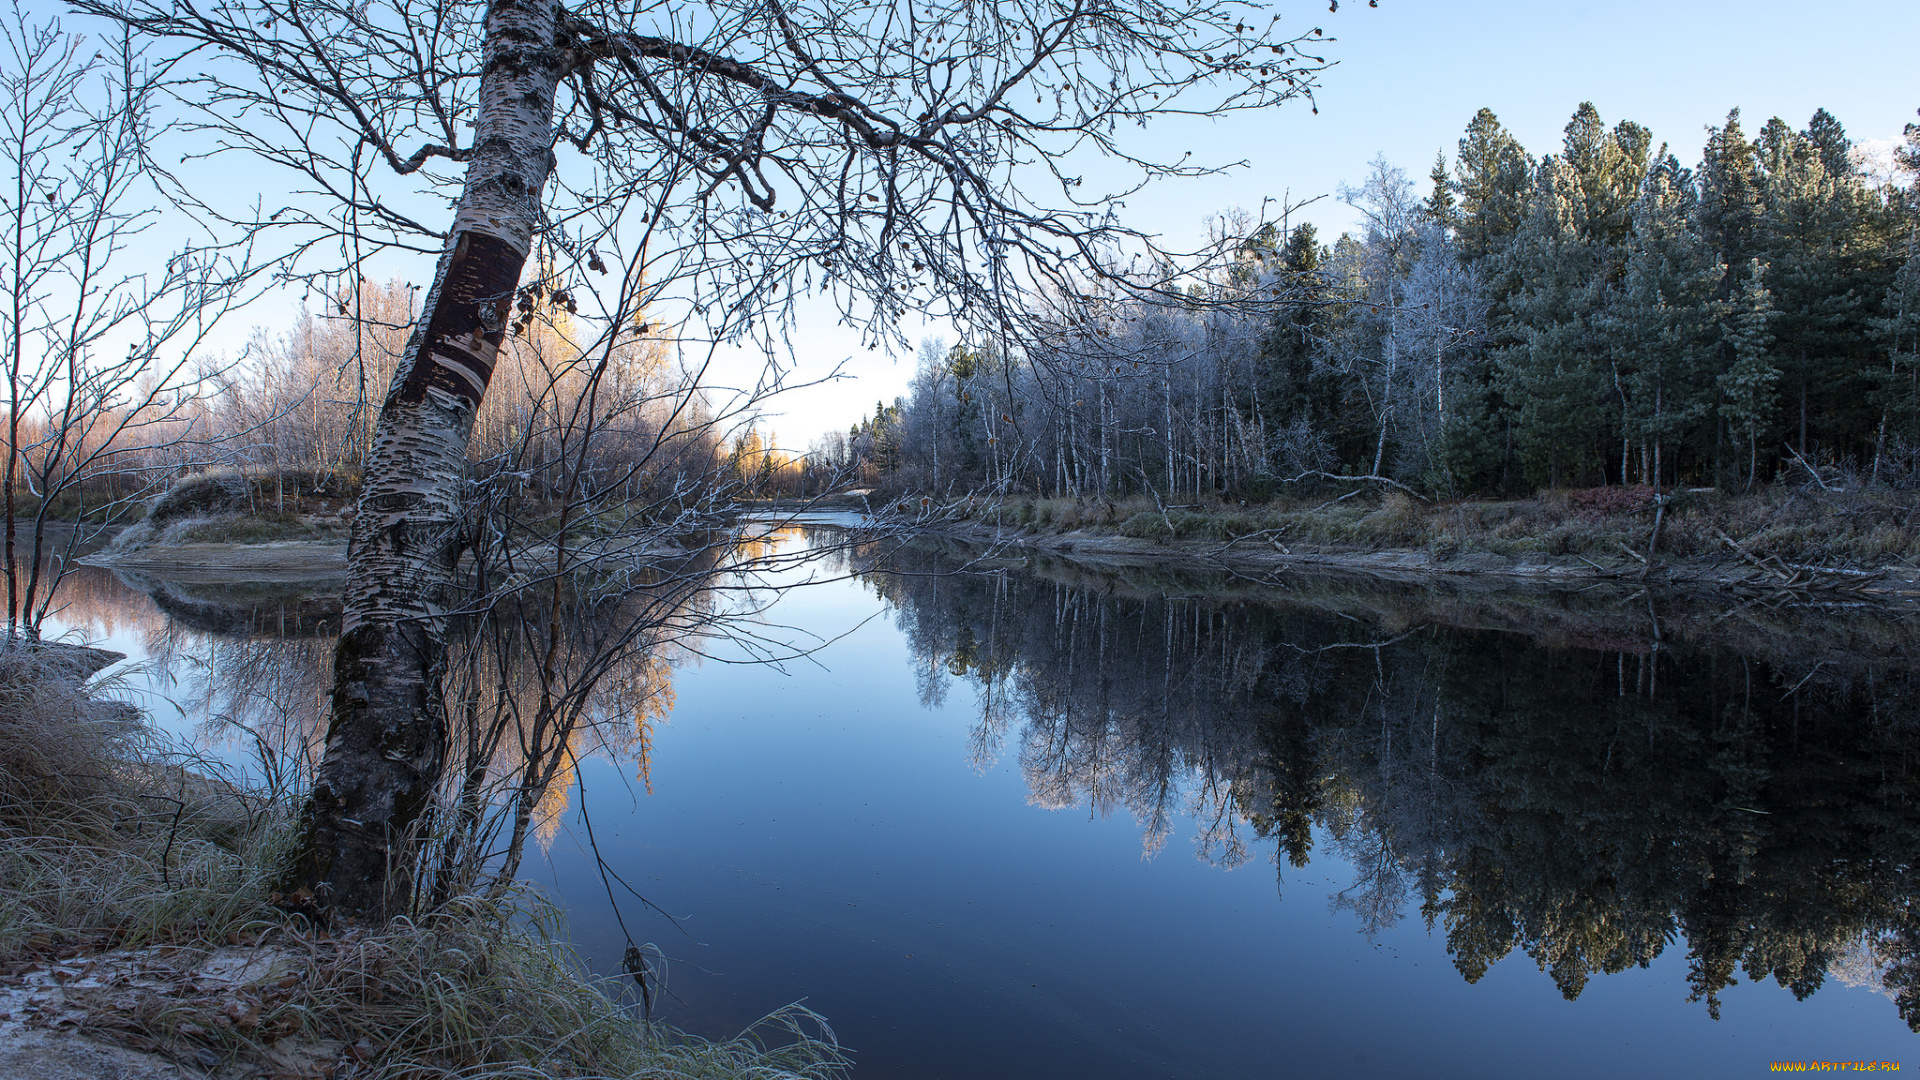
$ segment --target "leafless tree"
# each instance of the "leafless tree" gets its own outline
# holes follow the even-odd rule
[[[93,44],[55,21],[34,19],[17,4],[0,19],[0,158],[12,175],[0,197],[0,364],[5,382],[5,509],[6,637],[37,637],[74,548],[91,527],[104,526],[162,482],[146,452],[158,441],[205,454],[209,432],[192,430],[192,405],[209,370],[203,352],[207,332],[220,315],[242,299],[250,274],[244,253],[210,243],[184,246],[157,267],[144,258],[130,268],[132,249],[151,244],[158,222],[153,185],[166,177],[147,152],[159,131],[151,113],[157,78],[129,38]],[[17,551],[22,516],[31,512],[31,549],[23,577]],[[47,526],[70,513],[80,526],[54,545]]]
[[[781,343],[797,291],[826,292],[879,340],[912,308],[1008,328],[1022,324],[1018,298],[1036,280],[1074,297],[1089,274],[1116,277],[1123,245],[1151,246],[1117,222],[1111,193],[1090,193],[1079,170],[1097,158],[1129,164],[1140,181],[1202,171],[1187,152],[1138,151],[1133,129],[1156,117],[1263,108],[1308,92],[1325,62],[1313,52],[1320,30],[1284,35],[1259,5],[1131,0],[727,1],[688,6],[501,0],[483,6],[442,0],[280,0],[204,7],[187,0],[80,0],[76,6],[164,42],[203,72],[178,86],[224,149],[249,151],[302,177],[303,195],[257,222],[289,229],[306,268],[334,241],[354,271],[376,245],[439,254],[433,286],[384,404],[354,528],[332,731],[311,807],[298,891],[343,914],[380,915],[406,899],[409,885],[387,880],[395,838],[409,832],[443,766],[446,727],[436,689],[444,656],[442,612],[457,553],[467,441],[504,337],[524,323],[513,305],[536,239],[565,258],[560,288],[614,260],[645,289],[618,288],[605,324],[624,328],[640,309],[701,328],[709,339]],[[434,207],[456,204],[449,228]]]

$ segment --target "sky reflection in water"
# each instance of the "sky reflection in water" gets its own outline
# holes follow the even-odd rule
[[[1807,987],[1865,933],[1908,939],[1906,865],[1920,830],[1911,765],[1920,737],[1909,630],[1847,624],[1808,635],[1670,605],[1650,620],[1640,607],[1561,599],[1526,634],[1435,628],[1516,623],[1506,601],[1297,585],[1287,606],[1153,596],[1198,592],[1193,580],[1104,578],[1063,566],[985,575],[919,576],[950,557],[920,554],[895,564],[916,574],[819,583],[784,597],[776,621],[839,640],[783,669],[708,661],[678,667],[671,718],[653,731],[649,795],[630,761],[589,760],[545,858],[524,864],[566,903],[573,935],[597,970],[616,971],[625,946],[586,848],[585,807],[602,856],[679,926],[625,897],[627,926],[674,957],[667,1019],[718,1037],[789,1001],[805,1000],[858,1052],[856,1077],[1266,1077],[1339,1071],[1357,1075],[1753,1075],[1775,1060],[1900,1060],[1913,1039],[1889,997],[1834,977],[1800,1002],[1770,972]],[[220,669],[217,640],[174,626],[171,637],[191,708],[191,671]],[[168,623],[125,599],[109,647],[164,644]],[[69,614],[104,634],[105,598]]]

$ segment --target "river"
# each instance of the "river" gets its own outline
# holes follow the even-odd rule
[[[612,726],[542,800],[532,851],[519,869],[565,910],[568,935],[595,970],[616,974],[630,939],[669,957],[658,1016],[703,1036],[729,1036],[780,1005],[803,1001],[855,1052],[855,1078],[1241,1078],[1322,1075],[1752,1076],[1776,1061],[1903,1061],[1915,1041],[1888,986],[1920,988],[1920,910],[1912,875],[1920,828],[1920,626],[1865,610],[1786,611],[1621,592],[1517,593],[1334,579],[1112,570],[942,546],[840,548],[833,530],[789,531],[778,542],[797,558],[759,581],[780,599],[723,634],[683,635],[627,675]],[[287,586],[176,586],[88,569],[69,581],[62,627],[133,656],[124,684],[166,727],[238,769],[253,768],[254,732],[297,755],[312,744],[328,643],[329,606]]]

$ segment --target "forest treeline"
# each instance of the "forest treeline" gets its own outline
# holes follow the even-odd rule
[[[1920,124],[1908,126],[1893,176],[1881,176],[1824,109],[1799,130],[1775,118],[1750,137],[1735,109],[1691,165],[1638,123],[1608,124],[1586,103],[1572,116],[1559,151],[1535,157],[1486,109],[1471,120],[1451,162],[1441,155],[1424,198],[1403,169],[1377,159],[1363,185],[1340,192],[1364,224],[1326,244],[1311,224],[1264,226],[1241,238],[1229,268],[1189,290],[1202,303],[1123,301],[1101,319],[1062,326],[1047,346],[1008,351],[993,342],[923,343],[911,392],[816,448],[819,456],[887,489],[944,494],[970,491],[1266,498],[1329,475],[1386,477],[1429,494],[1460,496],[1627,483],[1744,489],[1788,470],[1840,468],[1895,487],[1920,483]]]
[[[777,447],[777,435],[759,430],[752,406],[716,402],[694,375],[680,365],[672,335],[640,318],[641,332],[609,337],[603,323],[575,314],[575,303],[554,274],[546,273],[519,290],[517,321],[503,348],[467,452],[477,478],[511,473],[537,497],[577,482],[617,502],[679,506],[792,493],[800,489],[807,462]],[[352,489],[371,443],[375,418],[417,315],[417,289],[398,281],[363,282],[318,313],[306,312],[284,333],[257,332],[248,352],[250,363],[217,381],[194,417],[241,470],[333,478],[340,489]]]
[[[361,281],[277,332],[259,328],[237,361],[209,360],[185,376],[183,387],[155,400],[105,403],[79,419],[22,415],[16,436],[27,475],[17,494],[18,511],[30,519],[40,511],[39,493],[52,488],[62,496],[46,508],[53,518],[137,519],[140,505],[179,477],[205,472],[228,477],[252,510],[298,512],[351,498],[373,437],[375,418],[418,312],[417,289],[402,281]],[[509,475],[535,499],[555,497],[577,475],[608,499],[672,508],[799,492],[811,463],[777,446],[777,434],[762,431],[751,409],[717,404],[680,364],[668,335],[639,337],[606,346],[599,326],[568,311],[565,292],[546,282],[522,288],[524,319],[503,349],[468,452],[475,480]]]

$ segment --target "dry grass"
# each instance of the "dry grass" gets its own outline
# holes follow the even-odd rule
[[[822,1080],[843,1073],[846,1059],[823,1020],[798,1006],[782,1010],[731,1041],[711,1042],[638,1020],[613,981],[591,982],[570,953],[553,943],[550,924],[528,917],[529,906],[471,901],[414,923],[401,921],[380,929],[353,929],[330,935],[292,924],[262,935],[246,949],[180,949],[144,956],[136,972],[95,989],[67,990],[67,1005],[89,1010],[85,1027],[126,1034],[200,1060],[241,1061],[288,1079],[337,1075],[421,1078],[472,1077],[580,1078],[644,1077],[648,1080]]]
[[[188,760],[162,746],[136,709],[82,684],[91,667],[83,651],[64,647],[0,647],[0,962],[50,948],[134,945],[225,935],[261,918],[265,871],[286,830],[269,793],[248,792],[219,778],[208,763]]]
[[[110,550],[117,552],[130,552],[157,545],[173,545],[194,543],[255,544],[291,540],[344,540],[345,534],[337,519],[315,519],[290,512],[270,510],[252,514],[232,513],[168,519],[159,522],[151,518],[128,527],[115,537]]]
[[[1003,503],[950,507],[949,514],[987,524],[998,521],[1036,534],[1109,530],[1140,539],[1222,541],[1263,534],[1283,543],[1350,551],[1422,550],[1439,557],[1481,554],[1509,557],[1558,556],[1619,559],[1624,547],[1644,553],[1653,527],[1651,488],[1613,488],[1547,492],[1524,500],[1420,503],[1399,492],[1365,492],[1337,500],[1161,507],[1139,497],[1122,500],[1012,498]],[[1659,551],[1673,557],[1731,558],[1722,531],[1760,556],[1775,555],[1790,562],[1871,565],[1907,560],[1920,548],[1920,503],[1909,493],[1873,490],[1835,492],[1780,486],[1745,495],[1685,491],[1675,495],[1662,528]]]
[[[268,905],[270,882],[290,839],[296,793],[284,786],[246,784],[164,746],[135,709],[84,683],[99,655],[67,648],[0,647],[0,972],[46,979],[80,1027],[183,1062],[242,1064],[245,1074],[281,1077],[612,1077],[822,1080],[843,1074],[846,1057],[821,1019],[798,1007],[781,1010],[733,1041],[709,1042],[636,1018],[618,983],[592,981],[558,938],[557,916],[535,897],[459,902],[421,921],[327,933]]]

